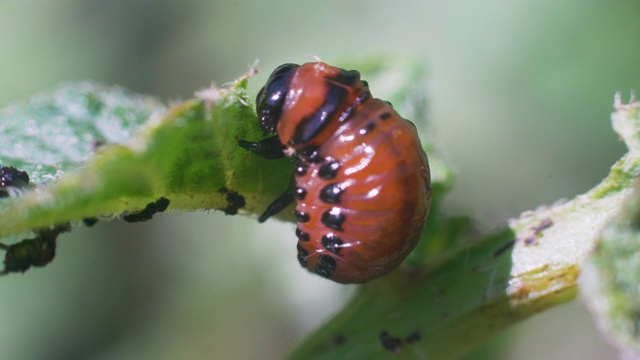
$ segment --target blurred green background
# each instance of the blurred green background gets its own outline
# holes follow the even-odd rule
[[[491,230],[522,211],[582,193],[599,182],[625,150],[610,128],[609,118],[614,92],[621,91],[625,100],[640,84],[640,3],[632,1],[601,2],[591,1],[448,1],[327,1],[310,3],[274,1],[105,1],[55,0],[0,2],[0,103],[3,107],[66,80],[93,79],[161,97],[168,101],[192,97],[193,92],[214,82],[222,84],[245,72],[254,59],[260,59],[260,74],[252,80],[253,94],[273,68],[281,63],[311,61],[309,54],[342,61],[368,54],[387,53],[425,57],[432,75],[430,124],[426,131],[458,173],[455,190],[448,196],[447,211],[475,216],[482,231]],[[354,287],[334,284],[302,271],[295,258],[293,225],[274,223],[260,226],[252,219],[210,211],[179,216],[160,215],[146,224],[100,223],[91,229],[82,228],[60,238],[57,258],[49,267],[0,279],[0,346],[3,359],[279,359],[294,342],[340,308]],[[616,354],[597,334],[592,320],[579,301],[546,312],[516,326],[468,359],[604,359]]]

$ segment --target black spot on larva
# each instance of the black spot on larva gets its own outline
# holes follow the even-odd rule
[[[91,227],[97,223],[98,221],[98,219],[93,217],[89,218],[83,218],[82,221],[86,226]]]
[[[322,237],[321,242],[322,246],[326,249],[335,254],[339,255],[342,248],[343,242],[338,236],[332,233],[328,233]]]
[[[314,269],[316,274],[328,279],[332,276],[331,271],[324,266],[320,264],[317,264]]]
[[[306,267],[307,263],[307,258],[309,254],[307,250],[306,250],[299,244],[297,244],[297,258],[299,262],[302,267]]]
[[[298,253],[297,258],[301,267],[305,267],[307,266],[307,262],[306,257]]]
[[[389,106],[393,108],[393,104],[389,101],[387,101],[385,100],[384,102],[389,105]]]
[[[323,160],[320,156],[318,151],[314,151],[309,157],[309,161],[312,163],[321,163]]]
[[[396,353],[399,353],[401,350],[403,342],[401,338],[392,336],[386,331],[382,331],[379,338],[382,345],[386,350]]]
[[[46,265],[54,259],[56,252],[56,241],[59,234],[63,232],[67,232],[71,230],[70,223],[61,225],[57,225],[52,228],[48,228],[37,231],[37,236],[32,239],[26,239],[11,245],[7,245],[0,243],[0,248],[6,251],[4,262],[4,269],[0,274],[4,275],[13,272],[24,272],[31,267],[41,267]]]
[[[335,230],[342,231],[342,224],[346,219],[345,215],[341,213],[341,209],[335,207],[326,211],[322,214],[321,221],[324,225],[330,228]]]
[[[328,184],[323,187],[320,192],[319,196],[322,201],[329,204],[340,204],[340,197],[344,190],[337,184]]]
[[[141,222],[150,220],[156,213],[165,211],[168,207],[170,203],[169,199],[162,197],[157,200],[157,201],[147,204],[145,208],[139,212],[133,213],[123,216],[123,220],[127,222]]]
[[[237,192],[229,189],[225,187],[223,187],[218,190],[218,192],[226,196],[227,203],[226,207],[222,209],[226,215],[236,215],[239,209],[243,208],[246,204],[245,198]]]
[[[367,81],[365,80],[361,80],[362,84],[366,87],[369,87],[369,85]]]
[[[294,191],[294,198],[297,200],[304,200],[304,199],[306,196],[307,192],[304,188],[300,187],[296,187]]]
[[[381,114],[380,117],[381,120],[384,121],[392,117],[392,114],[389,112],[385,112]]]
[[[322,254],[318,256],[318,261],[323,265],[329,270],[332,271],[336,269],[337,265],[336,260],[332,257],[328,255]]]
[[[307,233],[303,231],[298,228],[296,228],[295,233],[298,239],[302,241],[309,241],[310,239],[310,235]]]
[[[295,211],[294,214],[294,216],[298,222],[303,222],[301,223],[308,222],[310,219],[310,217],[308,213],[301,211]]]
[[[8,197],[12,194],[6,188],[10,187],[18,189],[23,188],[29,185],[30,180],[27,172],[23,171],[11,166],[0,166],[0,198]]]
[[[298,153],[303,156],[306,160],[312,163],[318,163],[322,162],[322,159],[319,154],[318,146],[311,145],[306,147],[299,150]]]
[[[365,127],[359,130],[359,134],[361,135],[365,135],[375,129],[375,123],[373,122],[369,122]]]
[[[335,178],[340,167],[340,163],[336,160],[332,160],[328,162],[321,166],[318,172],[319,177],[325,180],[327,180]]]
[[[308,165],[305,163],[301,161],[298,161],[295,168],[294,172],[296,176],[304,176],[306,173],[308,169]]]

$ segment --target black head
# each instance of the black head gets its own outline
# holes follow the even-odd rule
[[[276,128],[278,123],[289,87],[291,78],[294,72],[300,66],[295,64],[284,64],[275,69],[268,79],[266,84],[259,92],[256,99],[257,114],[262,128],[266,134],[272,134],[276,132]]]

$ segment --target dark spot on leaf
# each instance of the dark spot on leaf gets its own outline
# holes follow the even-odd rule
[[[239,209],[243,208],[246,204],[245,198],[237,192],[229,189],[225,187],[223,187],[218,190],[218,192],[225,195],[228,205],[222,209],[226,215],[236,215]]]
[[[418,331],[416,331],[410,334],[405,337],[405,341],[407,344],[421,340],[421,333]]]
[[[346,343],[347,339],[348,338],[344,335],[342,334],[338,334],[333,337],[330,339],[332,345],[336,346],[340,346]]]
[[[532,232],[533,230],[534,235],[536,235],[540,234],[543,230],[548,228],[552,226],[554,222],[549,218],[543,219],[540,223],[535,226],[531,227]]]
[[[162,197],[161,197],[154,203],[156,212],[164,212],[168,207],[170,203],[170,200],[166,198]]]
[[[169,199],[162,197],[157,200],[157,201],[147,204],[145,208],[139,212],[133,213],[123,216],[123,220],[127,222],[141,222],[150,220],[153,216],[155,214],[159,212],[164,212],[168,207],[170,203]]]
[[[106,141],[103,139],[93,139],[91,143],[92,149],[95,151],[102,147],[106,145]]]
[[[382,345],[386,350],[399,354],[402,349],[403,341],[401,338],[392,336],[386,331],[381,331],[379,338]]]
[[[0,274],[4,275],[13,272],[24,272],[31,267],[42,267],[48,264],[54,259],[56,251],[56,239],[60,233],[70,231],[70,225],[68,224],[58,225],[37,231],[37,237],[23,240],[15,244],[7,245],[0,243],[0,249],[5,250],[4,269]]]
[[[97,223],[98,221],[98,219],[93,217],[89,218],[83,218],[82,222],[83,222],[86,226],[91,227]]]
[[[513,247],[515,243],[515,239],[509,241],[496,250],[493,254],[493,257],[497,257]]]
[[[0,166],[0,198],[9,197],[11,194],[10,188],[20,189],[28,186],[30,180],[27,172],[23,171],[11,166]]]

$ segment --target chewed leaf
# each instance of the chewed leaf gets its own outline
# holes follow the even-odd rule
[[[238,139],[259,139],[262,135],[245,93],[247,75],[225,87],[207,89],[198,93],[198,98],[180,103],[168,109],[155,99],[138,95],[117,87],[109,87],[86,82],[65,84],[49,94],[41,95],[24,104],[14,105],[0,114],[1,140],[0,165],[13,167],[29,174],[31,186],[18,190],[17,195],[0,200],[0,237],[83,219],[90,223],[94,217],[110,217],[126,212],[131,213],[126,219],[146,220],[161,209],[187,210],[232,208],[236,211],[256,211],[282,190],[293,165],[286,160],[265,164],[237,146]],[[235,194],[233,205],[229,203],[229,193]]]

